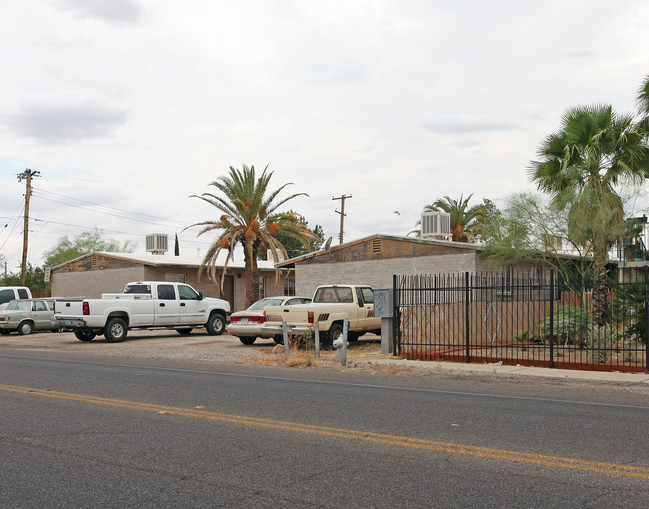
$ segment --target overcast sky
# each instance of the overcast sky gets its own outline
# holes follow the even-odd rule
[[[198,0],[4,0],[0,5],[0,253],[8,262],[8,271],[18,271],[21,255],[25,183],[15,177],[26,168],[39,171],[31,200],[29,261],[40,266],[43,252],[64,235],[72,237],[97,226],[109,238],[136,243],[142,251],[145,233],[178,233],[183,255],[205,250],[211,237],[196,238],[196,229],[181,231],[189,224],[218,217],[215,208],[189,195],[210,191],[208,184],[243,163],[273,170],[272,189],[293,181],[288,191],[309,193],[288,204],[338,241],[340,202],[331,198],[351,194],[345,205],[345,242],[376,233],[405,235],[414,228],[424,206],[445,195],[455,198],[473,193],[472,205],[487,197],[499,203],[513,193],[534,189],[526,171],[542,139],[559,127],[561,115],[570,106],[600,102],[612,104],[619,112],[634,112],[636,91],[649,70],[649,3],[642,0],[446,1],[424,0],[375,1],[243,0],[233,2]]]

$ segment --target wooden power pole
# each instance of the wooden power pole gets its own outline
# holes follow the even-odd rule
[[[23,249],[22,255],[21,276],[21,286],[25,285],[27,265],[28,239],[29,208],[31,192],[32,192],[31,185],[31,179],[36,176],[40,176],[40,171],[32,171],[31,169],[27,169],[17,176],[19,182],[26,180],[25,206],[24,215]]]
[[[342,244],[343,242],[344,216],[346,215],[344,211],[345,209],[345,200],[352,197],[351,193],[350,195],[342,195],[339,197],[332,197],[332,200],[341,200],[341,211],[336,210],[341,216],[340,224],[339,243]]]

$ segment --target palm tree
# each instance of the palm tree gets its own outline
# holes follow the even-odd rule
[[[450,214],[450,224],[453,241],[468,243],[475,239],[475,229],[484,218],[486,213],[484,204],[477,205],[469,208],[468,203],[473,195],[471,194],[465,200],[461,194],[459,201],[446,196],[437,200],[432,204],[424,206],[424,212],[445,212]]]
[[[593,254],[593,266],[595,285],[593,293],[593,315],[598,325],[605,325],[608,304],[606,286],[607,276],[606,264],[609,248],[624,234],[624,213],[622,201],[614,188],[622,179],[641,180],[645,177],[647,169],[646,165],[647,145],[630,116],[616,114],[611,106],[606,105],[572,107],[563,115],[561,129],[543,140],[538,151],[540,161],[531,161],[530,174],[540,190],[551,194],[553,202],[562,209],[568,209],[568,223],[570,239],[578,245],[589,245]]]
[[[281,199],[277,197],[290,183],[285,184],[273,191],[268,188],[273,172],[267,172],[268,166],[257,179],[254,166],[243,165],[243,170],[230,167],[228,176],[222,176],[211,183],[222,195],[207,193],[191,196],[199,198],[214,206],[223,213],[218,220],[205,221],[191,226],[203,226],[198,236],[211,231],[220,230],[220,234],[210,247],[200,267],[199,274],[206,268],[210,279],[216,282],[216,258],[223,249],[228,252],[222,273],[221,282],[222,285],[228,261],[232,259],[236,245],[241,243],[244,252],[246,295],[245,303],[247,307],[259,299],[259,279],[257,263],[258,253],[265,252],[277,261],[287,256],[286,250],[276,237],[281,230],[285,236],[299,241],[305,245],[317,237],[300,218],[297,212],[277,212],[278,208],[295,197],[308,195],[304,193],[297,193]]]

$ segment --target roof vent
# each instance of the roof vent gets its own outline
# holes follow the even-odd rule
[[[156,233],[157,234],[146,234],[146,251],[151,253],[155,255],[162,255],[168,251],[168,235]]]
[[[451,237],[450,214],[445,212],[439,212],[426,212],[422,213],[421,222],[421,238],[448,239]]]

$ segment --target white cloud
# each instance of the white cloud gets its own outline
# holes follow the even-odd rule
[[[114,23],[132,23],[140,21],[144,15],[144,9],[140,0],[58,0],[57,4],[64,10],[72,12],[82,17],[86,17]]]
[[[85,100],[70,102],[57,97],[50,97],[26,102],[18,106],[17,110],[1,116],[0,120],[7,131],[14,136],[31,138],[41,142],[49,143],[62,142],[70,143],[90,139],[107,137],[118,127],[126,122],[128,118],[128,112],[123,108],[112,106],[104,102],[97,101],[93,102]]]
[[[412,230],[424,205],[444,195],[498,198],[531,188],[526,169],[543,137],[558,128],[562,112],[572,105],[607,101],[621,111],[633,111],[637,86],[649,70],[645,49],[649,6],[640,0],[624,0],[612,11],[603,0],[566,2],[470,1],[379,0],[375,2],[248,0],[233,2],[154,0],[132,1],[24,0],[3,4],[0,19],[0,56],[4,65],[0,101],[0,139],[4,159],[0,161],[0,216],[11,216],[24,190],[15,181],[15,174],[27,167],[42,171],[37,187],[68,196],[87,196],[97,203],[190,224],[211,217],[213,210],[188,195],[201,193],[232,165],[253,164],[259,169],[270,163],[274,183],[295,182],[289,191],[310,193],[290,205],[337,239],[340,218],[331,196],[354,195],[346,204],[346,240],[378,232],[405,233]],[[35,217],[124,233],[122,240],[144,239],[144,233],[171,227],[97,214],[37,197],[32,201]],[[74,235],[79,229],[49,224],[37,230],[29,244],[35,258],[63,231]],[[186,243],[198,242],[189,230],[180,237]]]

